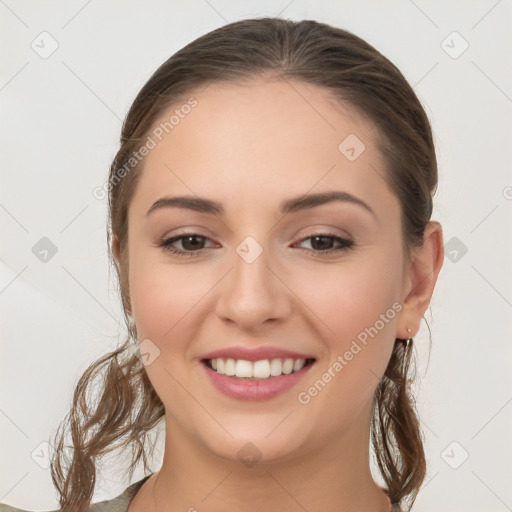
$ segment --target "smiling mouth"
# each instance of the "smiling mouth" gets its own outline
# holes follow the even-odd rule
[[[315,362],[314,358],[303,359],[285,358],[265,359],[254,361],[250,361],[242,359],[223,358],[203,359],[202,362],[213,371],[219,374],[246,380],[260,380],[269,379],[298,372]]]

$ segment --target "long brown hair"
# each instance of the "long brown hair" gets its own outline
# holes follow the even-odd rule
[[[405,249],[422,244],[424,231],[432,212],[432,197],[437,186],[437,163],[430,124],[419,99],[398,69],[367,42],[347,31],[310,20],[297,22],[275,18],[259,18],[231,23],[200,37],[177,52],[159,67],[136,96],[123,124],[119,149],[111,165],[107,186],[109,194],[108,247],[117,237],[121,255],[119,263],[110,255],[119,280],[121,297],[129,336],[119,348],[91,364],[79,380],[74,392],[71,409],[56,433],[51,468],[53,482],[59,492],[61,507],[67,511],[83,511],[89,506],[95,488],[97,459],[115,449],[132,447],[131,479],[135,465],[142,460],[147,473],[147,437],[165,414],[164,406],[150,383],[143,364],[132,348],[137,344],[136,330],[131,318],[128,284],[127,231],[127,212],[140,172],[140,163],[126,167],[147,137],[154,124],[169,107],[184,101],[194,91],[212,82],[246,80],[266,74],[286,80],[295,79],[322,87],[372,121],[378,146],[385,158],[387,181],[401,203],[403,240]],[[397,338],[386,372],[376,390],[371,429],[372,446],[392,503],[404,500],[412,504],[425,477],[426,467],[421,431],[408,385],[411,347]],[[91,389],[99,389],[95,400],[91,400]],[[65,443],[70,434],[71,446]]]

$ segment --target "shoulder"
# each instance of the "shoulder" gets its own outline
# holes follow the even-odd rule
[[[132,484],[119,496],[111,500],[104,501],[91,505],[88,512],[126,512],[131,501],[143,484],[150,478],[151,474]]]
[[[151,475],[147,475],[147,476],[126,488],[122,494],[113,499],[99,502],[90,506],[88,510],[90,512],[126,512],[132,499],[145,482]],[[32,512],[18,508],[5,504],[0,503],[0,512]],[[62,509],[57,509],[59,510],[45,511],[46,512],[58,512]]]
[[[6,504],[0,503],[0,512],[32,512],[30,511],[29,511],[11,506]],[[54,511],[46,511],[49,512],[59,512],[56,510]]]
[[[28,511],[24,509],[17,508],[6,504],[0,503],[0,512],[31,512],[33,511]],[[58,510],[54,510],[52,511],[44,511],[47,512],[59,512]]]

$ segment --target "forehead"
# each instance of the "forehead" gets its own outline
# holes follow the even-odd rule
[[[204,88],[191,92],[189,96],[166,110],[154,124],[149,134],[155,145],[144,159],[137,194],[155,198],[167,192],[213,196],[217,199],[264,202],[290,195],[335,188],[381,200],[383,192],[390,193],[384,180],[384,161],[375,143],[375,127],[348,105],[335,100],[329,91],[321,87],[294,80],[256,79],[240,83],[213,83]]]

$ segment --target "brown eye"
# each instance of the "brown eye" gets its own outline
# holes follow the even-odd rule
[[[181,238],[182,247],[187,251],[191,250],[191,251],[204,248],[205,237],[197,235],[192,235],[190,236],[185,236]]]
[[[319,254],[333,253],[346,250],[352,248],[354,244],[353,241],[331,234],[316,234],[301,240],[301,243],[309,241],[311,248],[304,248],[307,250]]]
[[[198,254],[201,250],[206,248],[205,244],[208,239],[207,237],[195,233],[185,234],[172,237],[165,240],[159,245],[169,252],[181,255],[194,256]],[[181,248],[175,246],[176,242],[181,244]]]

